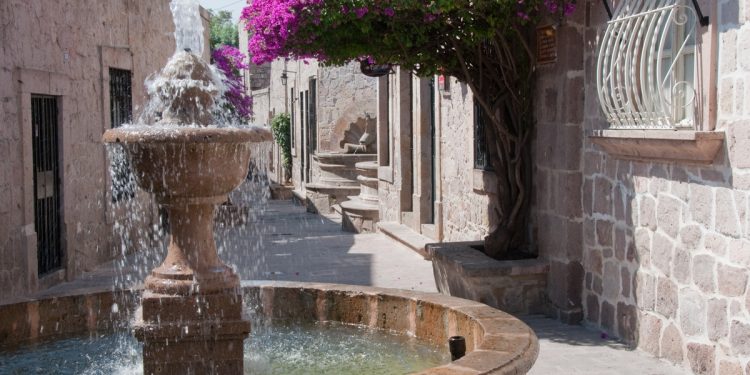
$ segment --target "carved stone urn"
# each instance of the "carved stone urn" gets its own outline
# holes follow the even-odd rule
[[[219,259],[213,233],[214,210],[247,176],[252,143],[271,141],[271,133],[263,128],[210,127],[195,122],[211,122],[210,116],[186,104],[182,106],[177,102],[209,104],[215,92],[208,90],[176,92],[168,110],[159,113],[163,119],[170,113],[169,122],[177,125],[131,126],[107,130],[102,138],[105,143],[118,144],[123,147],[130,161],[138,185],[155,196],[156,201],[168,210],[171,234],[166,259],[146,277],[142,303],[134,330],[137,338],[144,343],[144,374],[241,374],[243,370],[243,341],[250,332],[250,323],[242,317],[242,300],[238,275]],[[197,56],[182,56],[183,64],[171,67],[176,72],[170,85],[179,88],[178,79],[210,85],[209,72],[200,64],[196,64]],[[181,122],[192,126],[178,126]]]

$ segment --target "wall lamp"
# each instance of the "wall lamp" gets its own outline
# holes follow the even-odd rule
[[[289,77],[288,77],[287,73],[296,73],[295,71],[283,70],[281,75],[280,77],[282,85],[286,86]]]
[[[692,0],[692,3],[697,15],[699,22],[703,27],[708,26],[709,22],[709,17],[703,15],[702,11],[699,4],[698,4],[697,0]],[[610,20],[613,18],[613,14],[611,6],[609,4],[608,0],[601,0],[606,10]]]

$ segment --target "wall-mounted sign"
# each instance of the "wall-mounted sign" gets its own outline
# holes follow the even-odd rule
[[[450,91],[450,78],[444,75],[439,75],[438,78],[438,85],[439,89],[446,92]]]
[[[556,31],[554,27],[550,26],[541,27],[536,29],[536,46],[537,64],[543,65],[544,64],[551,64],[557,62],[557,54]]]

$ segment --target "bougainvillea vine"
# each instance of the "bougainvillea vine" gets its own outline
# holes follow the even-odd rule
[[[218,70],[224,74],[224,83],[226,90],[223,95],[227,103],[226,109],[230,111],[235,119],[242,121],[249,121],[252,114],[252,97],[247,94],[241,73],[242,70],[248,69],[248,65],[244,62],[245,56],[239,49],[234,47],[225,45],[221,45],[213,51],[212,58]]]

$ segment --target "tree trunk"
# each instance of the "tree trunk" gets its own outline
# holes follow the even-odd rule
[[[497,180],[497,206],[494,212],[496,222],[485,239],[484,249],[486,254],[497,259],[505,258],[509,252],[528,252],[528,227],[530,210],[531,182],[530,166],[531,162],[528,141],[529,136],[525,136],[525,140],[519,140],[518,145],[511,141],[511,148],[517,151],[513,153],[506,153],[502,156],[491,156]]]
[[[490,144],[489,158],[498,182],[496,209],[492,213],[495,217],[495,223],[485,239],[485,252],[493,258],[502,259],[510,252],[529,252],[528,226],[530,213],[531,181],[531,161],[530,142],[533,126],[534,57],[525,41],[523,30],[513,29],[497,32],[495,36],[478,47],[469,49],[456,42],[453,46],[461,66],[454,74],[468,84],[483,112],[486,134]]]

